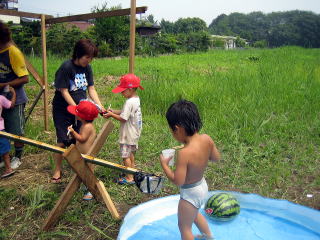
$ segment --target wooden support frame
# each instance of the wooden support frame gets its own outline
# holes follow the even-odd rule
[[[81,21],[93,19],[98,18],[110,17],[121,16],[126,16],[131,14],[131,9],[119,9],[115,10],[102,12],[92,13],[77,15],[68,16],[64,17],[52,18],[46,20],[46,23],[49,24],[60,23],[72,21]],[[137,7],[136,10],[137,13],[144,13],[147,11],[147,7],[145,6],[141,7]],[[136,7],[136,5],[133,6]]]
[[[31,64],[26,59],[26,65],[28,70],[42,88],[44,96],[43,98],[44,104],[44,127],[46,131],[49,130],[48,111],[48,91],[47,68],[46,41],[45,27],[47,23],[48,24],[60,23],[68,21],[73,21],[86,20],[105,17],[124,16],[131,15],[130,20],[130,38],[129,61],[129,72],[134,73],[135,44],[135,35],[136,31],[135,26],[137,13],[144,13],[148,10],[146,6],[136,7],[136,0],[131,0],[131,8],[127,9],[120,9],[109,11],[94,13],[85,14],[54,18],[52,15],[48,15],[42,14],[25,12],[17,11],[12,10],[0,9],[0,14],[7,15],[23,17],[41,19],[41,24],[42,60],[42,64],[43,76],[41,77],[40,75]],[[33,106],[30,112],[31,113],[34,106]]]
[[[82,181],[80,177],[76,173],[72,178],[53,209],[50,213],[45,222],[42,228],[43,230],[47,231],[53,227],[56,223],[61,215],[65,210],[73,196],[79,188]],[[110,133],[114,127],[113,123],[111,121],[107,121],[102,128],[99,133],[88,153],[88,154],[92,156],[96,156],[102,147],[107,137]],[[115,219],[119,219],[120,217],[109,195],[105,189],[104,185],[99,180],[94,188],[98,190],[98,198],[101,197],[105,203],[112,215]],[[94,168],[94,164],[88,164],[88,168],[85,167],[85,171],[90,171],[93,175]],[[71,161],[75,161],[72,158]],[[99,193],[102,192],[102,194]]]
[[[135,42],[136,24],[136,0],[131,0],[131,5],[130,24],[130,37],[129,56],[129,73],[134,73],[134,66],[135,48]]]
[[[43,81],[44,93],[43,97],[44,103],[44,116],[45,116],[44,120],[44,124],[45,130],[48,130],[49,128],[48,113],[48,90],[47,71],[47,61],[46,42],[46,27],[45,29],[46,22],[45,15],[42,14],[41,17],[41,29],[42,55],[42,59],[43,77]]]

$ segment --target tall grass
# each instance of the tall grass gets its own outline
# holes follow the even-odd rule
[[[158,161],[158,155],[161,149],[178,144],[171,137],[164,117],[166,110],[171,103],[181,98],[191,100],[198,105],[204,124],[202,131],[212,136],[223,155],[223,163],[210,167],[207,173],[213,188],[226,188],[258,193],[277,197],[290,198],[283,189],[294,181],[303,182],[309,186],[318,186],[320,182],[319,175],[319,160],[318,155],[319,139],[320,61],[320,49],[306,49],[295,47],[284,47],[277,49],[228,51],[218,50],[202,53],[162,56],[151,58],[136,57],[135,66],[135,73],[141,77],[144,91],[139,91],[143,109],[144,127],[140,143],[140,150],[137,156],[138,167],[152,171],[161,171]],[[92,64],[95,75],[97,89],[106,106],[112,103],[113,108],[121,108],[124,100],[120,95],[112,94],[111,90],[118,82],[119,77],[128,71],[128,58],[120,59],[96,59]],[[110,138],[108,150],[101,154],[118,162],[117,129]],[[63,60],[49,58],[49,82],[53,80],[54,72]],[[282,189],[279,194],[272,190],[278,187]],[[97,124],[101,126],[104,120],[100,119]],[[313,176],[312,181],[308,176]]]
[[[172,138],[165,119],[165,113],[170,104],[182,97],[197,103],[204,125],[201,132],[209,134],[215,141],[222,155],[222,160],[217,164],[210,164],[205,174],[210,189],[233,190],[260,194],[264,196],[285,199],[312,207],[320,209],[320,162],[319,158],[320,132],[320,50],[294,47],[284,47],[278,49],[225,51],[216,50],[205,53],[160,56],[151,58],[135,57],[135,74],[141,77],[144,90],[137,90],[141,100],[143,116],[143,129],[136,158],[137,167],[147,172],[162,172],[159,162],[159,155],[162,149],[179,144]],[[49,239],[53,236],[63,236],[67,234],[70,238],[82,238],[90,235],[91,239],[111,238],[117,235],[120,223],[112,220],[110,215],[101,204],[94,202],[83,204],[80,191],[76,196],[71,206],[61,218],[55,232],[50,235],[39,233],[40,229],[36,229],[30,239],[34,239],[36,234],[40,239]],[[121,75],[127,73],[128,58],[118,59],[96,59],[92,64],[96,88],[106,108],[111,102],[113,108],[121,108],[125,99],[119,94],[112,94],[111,89],[116,86]],[[118,173],[111,169],[99,167],[96,174],[106,185],[109,193],[119,210],[125,213],[125,209],[155,197],[177,193],[178,189],[167,181],[160,196],[143,196],[135,187],[119,186],[113,183],[113,178],[118,177]],[[55,144],[55,131],[50,117],[50,132],[44,132],[40,103],[27,124],[26,137]],[[113,121],[116,127],[108,138],[99,156],[109,161],[120,162],[118,143],[119,122]],[[49,210],[41,208],[36,210],[31,202],[22,204],[27,212],[34,209],[28,216],[29,221],[34,221],[33,226],[40,225]],[[60,59],[50,56],[48,60],[48,69],[49,83],[53,83],[55,71],[65,59]],[[31,81],[26,87],[30,100],[34,98],[37,92],[36,81]],[[11,236],[15,228],[11,223],[6,231],[0,229],[0,235]],[[39,58],[29,59],[41,73],[41,62]],[[98,132],[105,120],[100,118],[94,121]],[[52,201],[41,198],[40,204],[51,205]],[[47,185],[43,191],[49,192],[58,190]],[[0,208],[0,216],[7,216],[4,209]],[[34,212],[43,211],[42,217],[35,216]],[[27,152],[43,151],[29,147]],[[307,198],[307,193],[313,194],[313,198]],[[24,218],[14,220],[20,223]],[[33,192],[37,190],[28,189]]]

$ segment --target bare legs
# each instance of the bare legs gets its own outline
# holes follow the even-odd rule
[[[180,199],[178,207],[178,222],[179,228],[181,235],[181,239],[184,240],[194,240],[194,237],[191,230],[193,222],[194,222],[199,229],[201,233],[206,234],[206,236],[211,237],[212,235],[209,228],[208,224],[204,216],[198,212],[198,209],[196,208],[190,203],[182,199]]]
[[[53,158],[54,158],[55,166],[54,173],[52,178],[52,182],[55,183],[60,182],[61,180],[62,161],[63,157],[62,154],[58,153],[54,153]],[[63,148],[65,147],[63,143],[57,143],[57,146]]]
[[[126,167],[135,168],[135,160],[134,155],[131,151],[130,156],[129,158],[123,158],[123,162]],[[126,180],[130,182],[134,180],[133,175],[131,174],[126,174]]]
[[[4,175],[9,174],[13,172],[14,172],[12,168],[11,169],[10,159],[9,152],[8,152],[4,154],[3,153],[2,157],[5,164],[5,170]]]

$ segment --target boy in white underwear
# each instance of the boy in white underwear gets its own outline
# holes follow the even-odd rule
[[[185,145],[179,152],[177,158],[174,171],[172,171],[168,165],[171,158],[165,158],[160,154],[160,159],[161,165],[169,180],[173,182],[175,185],[180,186],[180,199],[178,207],[178,223],[182,240],[193,240],[192,227],[194,222],[202,234],[196,239],[213,239],[212,235],[205,217],[199,211],[199,209],[206,199],[208,188],[206,181],[203,176],[205,170],[208,164],[208,160],[217,161],[220,159],[220,155],[211,137],[205,134],[198,134],[202,124],[196,105],[190,101],[180,100],[170,106],[166,114],[166,117],[174,138]]]

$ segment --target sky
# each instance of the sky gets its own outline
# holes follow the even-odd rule
[[[147,6],[148,8],[147,12],[138,17],[145,17],[152,14],[159,23],[163,19],[173,22],[181,18],[194,17],[198,17],[204,20],[209,25],[212,21],[214,19],[221,14],[229,14],[233,12],[248,13],[255,11],[260,11],[264,13],[268,13],[281,11],[302,10],[311,11],[320,15],[320,0],[248,0],[244,1],[238,0],[136,0],[136,7]],[[130,8],[131,0],[47,0],[19,0],[19,11],[23,11],[35,13],[41,13],[56,16],[54,17],[61,16],[90,13],[93,6],[101,6],[101,5],[106,2],[108,7],[121,5],[122,8]]]

